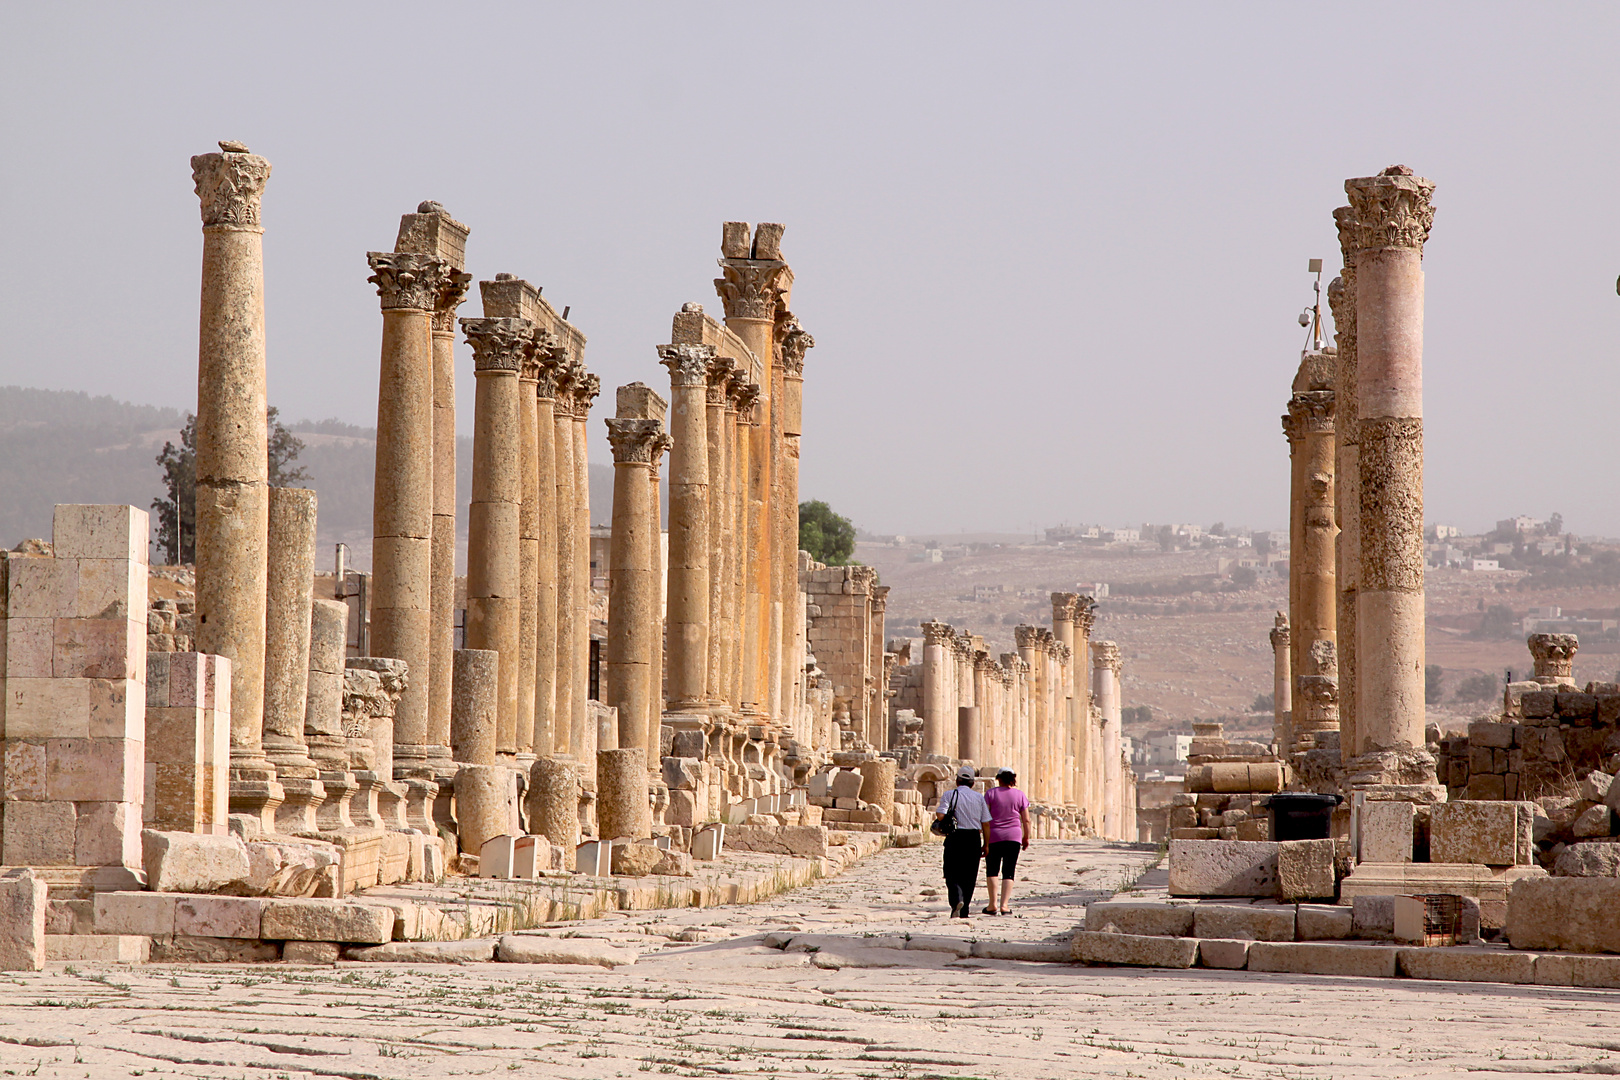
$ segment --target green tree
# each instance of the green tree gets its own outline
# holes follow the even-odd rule
[[[1251,713],[1272,713],[1275,708],[1275,698],[1273,694],[1257,694],[1250,708]]]
[[[1239,566],[1233,568],[1230,574],[1230,578],[1234,586],[1241,588],[1253,587],[1258,579],[1258,571],[1252,567]]]
[[[188,412],[180,434],[180,445],[167,441],[156,459],[162,470],[166,497],[155,498],[150,505],[158,518],[158,544],[169,556],[172,563],[189,564],[195,561],[196,417]],[[266,412],[268,449],[267,458],[269,485],[273,487],[289,487],[310,482],[307,470],[292,465],[305,446],[279,420],[279,410],[272,405]]]
[[[1461,702],[1477,702],[1493,700],[1499,692],[1499,684],[1496,676],[1491,673],[1479,673],[1466,677],[1458,682],[1453,693],[1454,700]]]
[[[1442,694],[1442,684],[1443,670],[1441,666],[1431,664],[1424,667],[1425,687],[1425,704],[1435,704],[1440,701]]]
[[[800,503],[799,548],[809,553],[813,560],[830,565],[845,565],[853,553],[855,544],[855,528],[849,519],[836,513],[822,500],[814,500]]]

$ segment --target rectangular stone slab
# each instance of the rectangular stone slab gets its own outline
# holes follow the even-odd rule
[[[1169,893],[1173,896],[1230,896],[1271,897],[1277,889],[1277,843],[1266,841],[1212,840],[1171,840],[1169,850]]]
[[[1302,942],[1254,942],[1249,951],[1248,970],[1253,971],[1387,978],[1396,977],[1399,949],[1392,946],[1371,946]]]
[[[1076,961],[1088,964],[1108,964],[1173,968],[1189,968],[1196,961],[1199,940],[1192,938],[1115,934],[1080,931],[1075,934],[1072,944],[1072,955]]]
[[[1620,878],[1575,878],[1547,877],[1520,880],[1513,885],[1508,898],[1506,927],[1509,940],[1514,948],[1555,950],[1588,953],[1620,953]]]
[[[283,900],[267,903],[262,916],[261,935],[268,940],[329,941],[362,944],[382,944],[391,939],[396,915],[391,908],[341,901],[305,900]]]

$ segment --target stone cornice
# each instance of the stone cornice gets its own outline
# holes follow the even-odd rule
[[[656,452],[660,451],[661,441],[664,434],[662,422],[656,420],[632,418],[606,418],[605,423],[608,430],[608,437],[615,464],[637,464],[650,465]]]
[[[1413,250],[1421,254],[1432,227],[1434,208],[1430,202],[1435,185],[1426,178],[1415,176],[1410,168],[1398,165],[1389,167],[1376,176],[1351,179],[1344,182],[1355,219],[1353,240],[1356,252],[1396,249]]]
[[[243,143],[223,141],[218,144],[222,152],[194,156],[191,160],[195,192],[200,198],[203,227],[261,231],[261,196],[272,167],[265,158],[250,153]]]
[[[493,371],[519,373],[534,349],[534,325],[527,320],[512,318],[462,318],[460,323],[469,345],[473,348],[475,372]]]
[[[382,310],[417,310],[430,313],[438,307],[440,293],[453,276],[458,274],[445,259],[413,253],[367,252],[367,261],[373,272],[367,281],[377,286]]]

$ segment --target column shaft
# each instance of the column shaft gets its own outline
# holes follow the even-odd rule
[[[572,434],[574,453],[573,515],[575,574],[573,580],[573,605],[579,614],[574,625],[575,640],[573,650],[576,661],[571,671],[573,690],[571,698],[572,722],[576,755],[594,780],[597,744],[596,724],[589,711],[590,592],[591,588],[589,482],[586,426],[592,402],[599,393],[600,381],[595,374],[586,374],[577,382]]]
[[[533,753],[536,721],[536,685],[539,647],[540,519],[543,504],[540,496],[538,384],[542,350],[537,349],[537,354],[527,359],[519,376],[518,402],[520,447],[521,497],[519,509],[519,562],[520,602],[516,715],[512,745],[500,747],[506,753]]]
[[[654,567],[649,564],[647,534],[653,518],[647,475],[653,453],[663,436],[662,424],[651,419],[615,418],[606,421],[614,457],[614,476],[609,587],[608,632],[603,703],[617,709],[619,751],[640,749],[643,764],[656,745],[649,743],[649,732],[655,730],[650,679],[651,641],[656,624],[657,582]]]
[[[1340,277],[1329,285],[1328,295],[1335,325],[1337,350],[1334,385],[1337,414],[1335,511],[1340,531],[1336,546],[1337,628],[1341,759],[1347,763],[1357,752],[1357,642],[1358,630],[1357,607],[1359,589],[1361,549],[1360,508],[1359,419],[1357,393],[1356,292],[1354,210],[1343,206],[1333,211],[1344,262]]]
[[[660,358],[671,374],[670,433],[673,442],[670,458],[670,512],[668,596],[668,667],[669,707],[672,712],[700,711],[706,703],[710,621],[709,526],[709,487],[707,385],[710,366],[716,358],[712,345],[669,345],[659,347]]]
[[[577,607],[574,581],[577,570],[575,554],[574,468],[573,411],[575,406],[574,381],[581,372],[579,364],[570,362],[560,369],[554,404],[554,457],[557,607],[554,700],[554,753],[574,756],[582,772],[586,764],[580,759],[573,719],[574,669],[586,661],[577,655],[577,622],[588,615]]]
[[[556,719],[558,636],[559,615],[557,502],[558,497],[555,402],[557,358],[549,355],[541,367],[536,387],[536,431],[535,454],[537,530],[534,707],[533,750],[537,756],[549,756],[566,750],[566,737],[559,750]]]
[[[308,754],[304,731],[308,694],[317,508],[316,492],[307,489],[271,488],[269,492],[267,601],[263,746],[267,758],[275,765],[279,778],[315,779],[318,770]]]

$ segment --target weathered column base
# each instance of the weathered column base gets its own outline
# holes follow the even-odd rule
[[[367,828],[382,828],[383,824],[379,808],[379,786],[383,783],[382,779],[376,772],[368,770],[357,770],[352,773],[356,787],[349,801],[349,815],[354,827]]]
[[[255,834],[272,833],[276,832],[276,811],[285,799],[285,792],[281,784],[272,779],[238,779],[233,768],[229,788],[229,813],[232,818],[242,818],[247,829]]]
[[[540,756],[536,760],[530,770],[530,781],[525,800],[525,806],[532,833],[545,836],[551,843],[570,852],[580,843],[579,790],[578,770],[571,759],[561,756]]]
[[[645,751],[639,747],[623,749],[601,750],[597,753],[597,774],[599,789],[597,810],[598,834],[603,839],[613,840],[622,837],[641,839],[651,835],[651,823],[649,783]]]
[[[501,765],[490,766],[464,765],[457,772],[454,783],[459,827],[459,846],[464,854],[476,856],[484,843],[491,838],[515,832],[517,825],[517,776],[511,769]]]
[[[406,784],[400,781],[381,781],[376,785],[379,815],[382,827],[394,831],[402,831],[412,828],[407,819],[407,801],[409,790]]]
[[[1347,790],[1401,788],[1434,789],[1440,792],[1439,800],[1415,799],[1411,801],[1445,801],[1445,787],[1438,784],[1435,758],[1427,749],[1415,747],[1396,747],[1367,751],[1352,758],[1345,765],[1344,782]]]
[[[393,777],[398,780],[427,775],[451,761],[451,752],[449,746],[395,744],[393,748]]]
[[[275,834],[297,836],[310,834],[317,830],[317,811],[327,797],[324,784],[319,779],[295,778],[284,778],[281,782],[284,792],[284,800],[275,812]]]
[[[273,765],[277,780],[302,779],[311,780],[317,777],[320,767],[309,755],[304,743],[290,740],[282,740],[272,733],[266,735],[264,749],[266,758]]]
[[[350,801],[358,787],[354,774],[346,770],[323,771],[319,776],[325,793],[324,801],[317,807],[316,822],[318,831],[327,832],[355,827],[350,814]]]
[[[440,787],[436,782],[419,777],[413,777],[400,781],[406,788],[406,816],[407,826],[432,836],[437,836],[437,824],[434,816]]]

